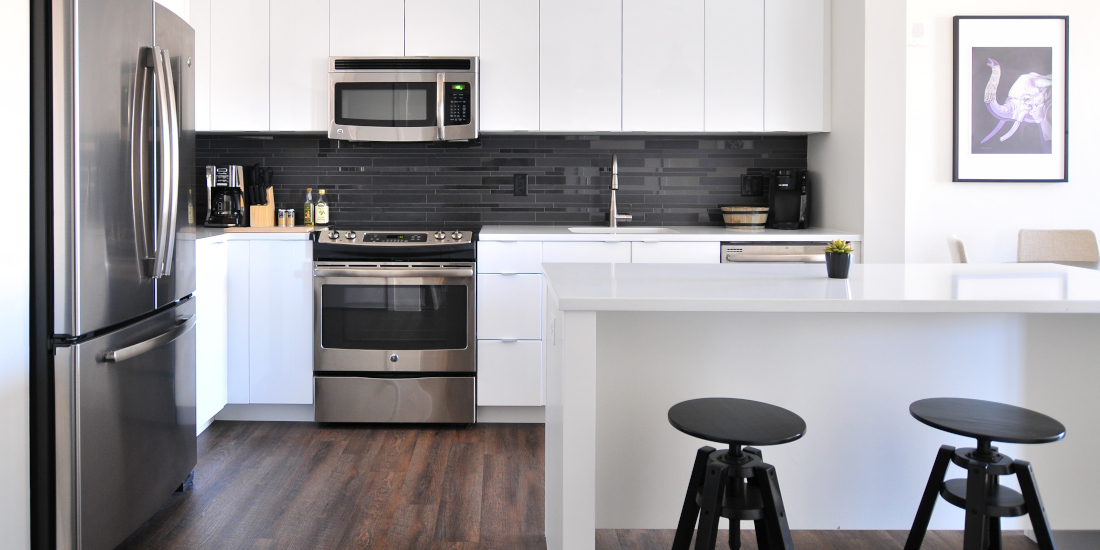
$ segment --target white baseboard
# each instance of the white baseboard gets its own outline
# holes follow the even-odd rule
[[[477,408],[477,423],[531,423],[538,424],[545,423],[545,407],[541,406],[537,407],[478,407]]]
[[[215,416],[213,420],[242,421],[281,421],[314,422],[314,405],[247,404],[228,404]]]

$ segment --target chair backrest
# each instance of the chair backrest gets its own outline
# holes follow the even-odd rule
[[[948,236],[947,240],[951,257],[953,263],[968,263],[964,243],[954,234]]]
[[[1100,253],[1095,235],[1092,230],[1043,230],[1023,229],[1019,231],[1017,262],[1100,262]]]

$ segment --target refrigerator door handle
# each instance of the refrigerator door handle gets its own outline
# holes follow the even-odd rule
[[[106,363],[122,362],[139,356],[174,341],[189,331],[196,323],[196,315],[192,315],[184,319],[171,329],[157,336],[136,344],[104,353],[100,361]]]
[[[154,278],[166,276],[167,251],[169,244],[172,200],[170,196],[171,184],[171,149],[172,139],[171,116],[169,108],[169,95],[166,74],[171,69],[165,65],[161,47],[154,47],[154,58],[155,66],[154,73],[156,88],[158,126],[159,130],[157,137],[159,154],[158,163],[159,171],[157,201],[158,205],[157,228],[157,241]]]
[[[168,121],[170,126],[169,167],[168,182],[169,186],[166,197],[170,203],[167,239],[167,247],[164,254],[164,264],[162,276],[170,276],[172,270],[177,233],[177,221],[179,201],[180,159],[180,127],[174,74],[170,54],[166,48],[161,51],[167,95],[166,99],[169,116]]]
[[[151,213],[147,208],[150,190],[147,180],[149,173],[147,144],[149,139],[146,133],[150,114],[147,109],[150,90],[150,75],[155,63],[152,49],[147,47],[140,50],[138,69],[135,76],[135,81],[130,130],[131,193],[137,254],[143,276],[150,278],[155,277],[155,256],[154,229],[151,225]]]

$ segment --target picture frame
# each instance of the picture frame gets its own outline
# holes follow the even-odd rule
[[[1068,182],[1069,20],[1068,16],[954,16],[954,91],[953,182]]]

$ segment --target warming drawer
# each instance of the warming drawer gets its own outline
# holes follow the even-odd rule
[[[315,421],[320,422],[394,423],[475,423],[476,417],[475,377],[432,377],[384,378],[352,376],[328,376],[316,375],[315,380]]]

